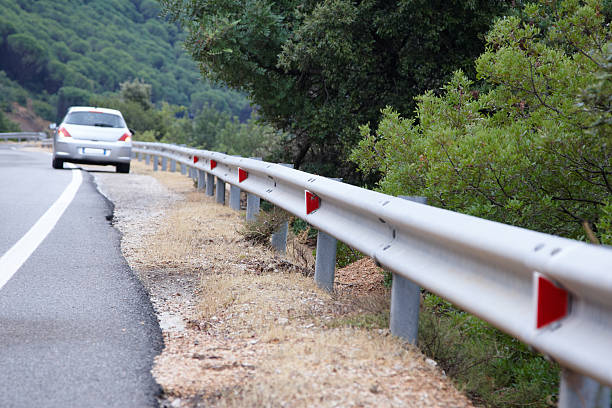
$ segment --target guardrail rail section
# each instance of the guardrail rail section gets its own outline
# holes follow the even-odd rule
[[[12,133],[0,133],[0,139],[3,139],[4,141],[13,140],[17,140],[19,143],[23,140],[41,140],[47,137],[45,133],[41,132],[14,132]]]
[[[407,290],[394,288],[392,298],[393,320],[403,332],[393,334],[404,335],[406,327],[418,323],[418,308],[399,309],[394,303],[406,304],[404,296],[419,296],[415,287],[423,287],[513,336],[560,363],[563,368],[561,380],[559,407],[609,407],[612,382],[612,249],[515,227],[437,208],[350,185],[269,162],[161,143],[133,142],[133,152],[157,168],[160,159],[164,170],[169,159],[172,172],[178,163],[184,175],[189,168],[189,174],[210,197],[214,194],[216,177],[217,202],[224,203],[225,184],[230,183],[232,196],[244,189],[247,193],[247,218],[253,219],[259,209],[259,200],[264,199],[304,220],[322,232],[334,251],[317,250],[326,258],[316,262],[325,265],[315,275],[319,285],[331,291],[333,283],[336,239],[367,255],[394,274],[394,286],[409,283]],[[414,334],[408,339],[414,342]]]

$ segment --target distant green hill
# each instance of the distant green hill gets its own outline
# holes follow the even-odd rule
[[[0,110],[9,110],[11,103],[16,101],[24,105],[27,97],[35,101],[33,105],[38,114],[49,120],[55,120],[64,112],[58,112],[58,98],[68,95],[104,94],[117,91],[120,83],[138,78],[152,85],[152,103],[166,102],[186,106],[194,116],[204,107],[208,106],[244,120],[249,117],[251,110],[247,100],[242,94],[212,85],[202,79],[197,66],[182,49],[183,37],[175,25],[165,22],[158,17],[159,8],[155,0],[0,0]]]

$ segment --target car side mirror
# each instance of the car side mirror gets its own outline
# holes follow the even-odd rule
[[[136,131],[132,129],[128,128],[128,129],[132,135],[135,135],[136,133]]]

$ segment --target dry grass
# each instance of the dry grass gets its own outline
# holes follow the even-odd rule
[[[144,239],[139,250],[139,267],[155,278],[148,284],[158,310],[180,314],[187,324],[186,330],[164,330],[165,350],[157,358],[153,372],[170,402],[183,406],[255,407],[358,406],[394,407],[399,406],[471,406],[466,398],[454,389],[449,380],[417,350],[390,336],[387,329],[348,328],[345,324],[331,324],[356,313],[378,313],[388,305],[385,291],[357,300],[352,293],[330,295],[315,286],[311,277],[305,277],[285,259],[260,246],[247,242],[237,232],[242,222],[240,214],[217,204],[203,194],[193,192],[193,182],[179,173],[156,173],[152,175],[173,191],[183,194],[185,198],[168,207],[157,231]],[[134,173],[152,174],[143,164],[133,161]]]

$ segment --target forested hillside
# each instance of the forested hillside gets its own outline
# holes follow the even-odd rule
[[[247,100],[242,94],[213,85],[202,79],[197,66],[183,50],[183,37],[176,25],[164,21],[158,17],[159,7],[155,0],[0,0],[0,110],[8,111],[13,101],[25,106],[27,97],[32,100],[34,110],[48,120],[55,120],[63,114],[67,105],[75,102],[88,100],[92,95],[106,94],[118,91],[122,82],[138,79],[151,86],[151,101],[158,105],[162,101],[187,107],[192,115],[199,113],[203,107],[209,107],[244,120],[248,119],[251,110]]]

